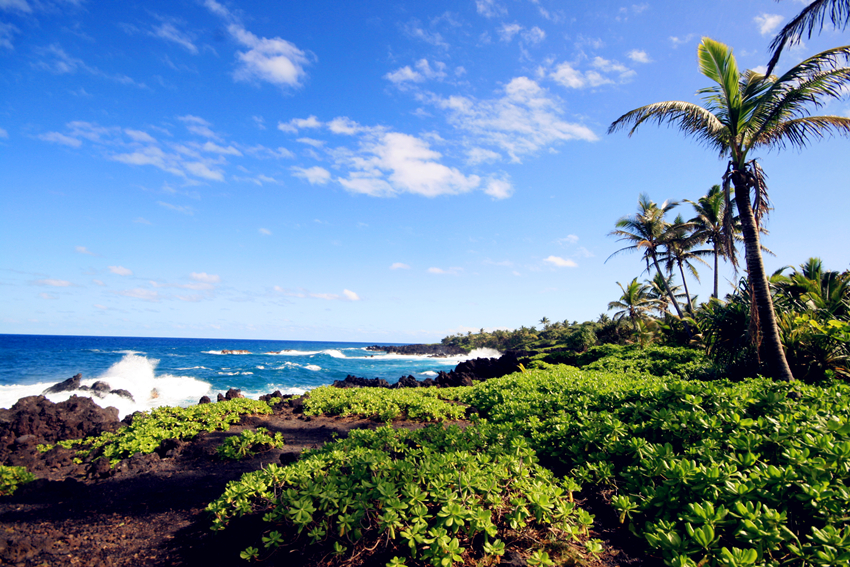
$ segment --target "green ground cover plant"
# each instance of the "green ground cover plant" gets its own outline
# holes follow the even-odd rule
[[[282,434],[279,432],[272,434],[265,428],[260,427],[255,430],[244,430],[240,434],[229,437],[217,448],[217,453],[221,459],[238,460],[254,455],[258,452],[281,447],[285,444]]]
[[[736,382],[705,382],[656,377],[634,373],[597,372],[558,367],[548,371],[532,371],[481,383],[460,397],[493,423],[506,424],[525,435],[542,459],[560,462],[579,482],[600,484],[615,490],[613,501],[621,520],[669,564],[676,567],[716,566],[845,565],[850,559],[850,387],[840,382],[818,387],[797,384],[779,384],[760,378]]]
[[[27,471],[25,467],[9,466],[0,466],[0,496],[6,496],[14,494],[18,487],[21,485],[35,480],[35,476]]]
[[[438,388],[434,387],[410,389],[352,388],[343,389],[325,386],[313,389],[305,402],[305,415],[319,415],[323,414],[349,416],[355,415],[385,421],[403,418],[419,421],[437,421],[462,419],[467,411],[465,406],[449,402],[458,398],[463,388]]]
[[[554,551],[543,549],[545,542],[584,539],[593,517],[573,503],[572,493],[580,488],[571,478],[559,479],[540,465],[525,439],[504,428],[486,425],[467,427],[433,425],[413,431],[383,427],[373,431],[355,429],[348,438],[306,453],[299,462],[284,467],[273,465],[229,483],[223,495],[206,508],[214,515],[214,529],[223,530],[234,518],[248,514],[261,514],[270,527],[256,544],[242,552],[243,559],[265,558],[280,547],[319,546],[333,556],[331,563],[367,563],[375,550],[393,558],[387,565],[420,565],[449,566],[476,556],[490,563],[505,552],[505,541],[523,541],[528,548],[535,548],[538,565]]]
[[[229,429],[231,425],[238,423],[243,415],[271,414],[273,410],[266,402],[244,398],[238,398],[209,404],[201,404],[185,408],[175,407],[161,407],[135,415],[132,424],[113,432],[105,432],[97,436],[79,440],[60,441],[57,445],[69,448],[78,447],[77,458],[82,459],[89,456],[108,458],[113,466],[122,460],[138,453],[145,454],[154,452],[165,439],[190,439],[203,432],[209,432]],[[51,445],[43,445],[38,448],[44,451],[51,449]]]

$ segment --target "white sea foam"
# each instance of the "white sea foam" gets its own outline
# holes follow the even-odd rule
[[[221,371],[216,374],[220,375],[227,376],[250,375],[253,375],[253,372],[247,371],[225,372],[221,372]]]
[[[120,418],[135,411],[142,411],[165,405],[172,406],[184,406],[195,403],[200,397],[211,394],[210,384],[188,376],[175,376],[170,374],[156,375],[155,371],[158,361],[134,354],[127,354],[98,377],[82,380],[81,385],[90,386],[98,381],[106,382],[113,390],[124,389],[131,393],[135,401],[113,394],[107,394],[104,398],[93,397],[94,402],[103,407],[112,406],[118,408]],[[26,385],[16,385],[0,386],[0,407],[10,408],[19,398],[32,395],[39,395],[56,382],[48,382]],[[66,400],[73,395],[92,397],[91,392],[78,390],[46,395],[48,399],[56,403]]]
[[[323,369],[319,366],[311,364],[307,364],[309,365],[305,365],[304,368],[313,371],[319,371]]]
[[[268,355],[289,356],[309,356],[319,354],[324,351],[302,351],[287,349],[279,351],[274,351],[263,353]]]
[[[420,375],[429,376],[437,376],[438,374],[437,372],[433,371],[425,371],[419,373]]]

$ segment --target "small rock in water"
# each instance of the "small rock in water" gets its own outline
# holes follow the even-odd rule
[[[80,388],[80,384],[83,374],[79,373],[72,377],[44,390],[43,394],[56,393],[76,390]]]

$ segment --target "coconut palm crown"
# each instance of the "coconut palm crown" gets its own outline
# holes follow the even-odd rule
[[[780,76],[766,76],[753,71],[740,72],[731,49],[726,45],[704,37],[698,48],[699,71],[716,84],[697,92],[703,96],[704,105],[680,101],[670,101],[651,104],[630,111],[613,122],[609,128],[609,134],[630,127],[630,137],[643,123],[671,124],[718,152],[721,157],[729,160],[724,180],[724,188],[728,204],[731,185],[735,188],[735,202],[739,215],[744,242],[747,269],[757,309],[750,316],[758,318],[765,358],[771,373],[778,379],[793,380],[782,348],[760,249],[759,226],[769,207],[765,175],[757,161],[749,156],[753,150],[766,149],[803,148],[812,140],[831,134],[850,136],[850,118],[835,116],[811,116],[811,109],[821,107],[830,99],[839,99],[850,82],[850,69],[840,64],[850,60],[850,46],[830,49],[807,59]],[[734,246],[733,230],[730,225],[724,245],[729,259],[735,258],[731,251]]]

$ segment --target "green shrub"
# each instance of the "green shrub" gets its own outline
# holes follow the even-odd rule
[[[252,456],[258,452],[281,447],[285,444],[282,434],[278,432],[273,435],[265,428],[260,427],[255,430],[243,430],[241,434],[228,437],[221,445],[217,447],[217,453],[221,459],[240,460],[246,457]]]
[[[25,467],[9,466],[0,466],[0,496],[12,495],[17,489],[21,485],[35,480],[35,476],[27,471]]]
[[[312,390],[305,403],[305,415],[319,415],[323,414],[349,416],[355,415],[385,421],[402,418],[418,421],[438,421],[464,418],[466,407],[446,401],[456,399],[464,388],[421,388],[399,389],[367,388],[347,388],[343,389],[325,386]]]
[[[173,407],[161,407],[136,415],[131,425],[114,432],[105,432],[99,435],[81,440],[71,440],[61,441],[57,444],[67,448],[78,447],[77,458],[84,458],[88,456],[109,458],[113,466],[122,460],[137,453],[146,454],[154,452],[165,439],[190,439],[202,432],[209,432],[229,429],[231,425],[239,423],[242,415],[271,414],[272,410],[266,402],[244,398],[237,398],[216,403],[195,405],[187,408]],[[50,446],[40,446],[40,451],[49,450]]]
[[[470,559],[473,539],[481,538],[486,555],[502,555],[506,539],[525,541],[528,545],[547,534],[564,539],[585,537],[593,518],[572,502],[572,492],[580,488],[570,479],[558,480],[547,469],[540,467],[524,439],[499,428],[485,426],[468,428],[432,426],[413,431],[384,427],[374,431],[353,430],[350,437],[305,454],[300,461],[286,467],[270,466],[229,483],[223,495],[206,508],[214,515],[214,529],[224,529],[233,517],[260,513],[271,528],[256,544],[272,550],[284,546],[316,545],[337,556],[340,563],[356,558],[359,564],[368,563],[369,554],[380,546],[387,555],[396,554],[395,565],[405,564],[401,557],[410,557],[416,564],[449,565]],[[251,546],[242,553],[242,557],[259,557],[259,547]]]

